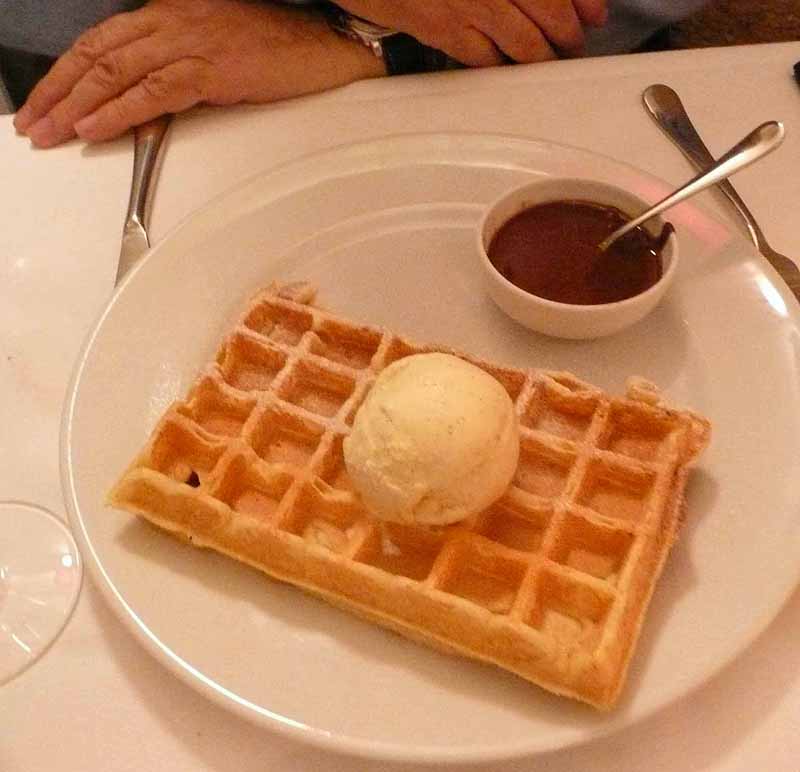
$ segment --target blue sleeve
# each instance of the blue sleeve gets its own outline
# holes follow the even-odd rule
[[[591,55],[601,55],[627,52],[636,47],[660,29],[687,17],[709,4],[710,0],[608,0],[609,8],[609,20],[603,28],[587,30],[587,52]]]
[[[144,4],[144,0],[49,0],[0,0],[0,45],[37,54],[57,56],[64,52],[84,30],[117,13],[132,10]]]

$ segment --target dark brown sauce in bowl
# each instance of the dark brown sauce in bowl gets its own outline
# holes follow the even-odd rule
[[[609,246],[605,253],[598,248],[599,243],[631,218],[615,207],[583,200],[563,200],[539,204],[523,210],[504,223],[491,240],[487,252],[490,261],[503,277],[524,291],[555,302],[582,305],[593,305],[617,302],[642,293],[657,283],[663,274],[662,252],[673,227],[668,223],[657,238],[643,227],[638,227]]]

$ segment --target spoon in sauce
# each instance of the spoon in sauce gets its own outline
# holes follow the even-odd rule
[[[697,175],[680,188],[651,207],[634,219],[629,221],[617,229],[599,243],[599,249],[604,252],[614,242],[652,217],[714,185],[746,167],[776,149],[783,142],[785,131],[781,122],[771,121],[760,125],[734,146],[705,171]]]

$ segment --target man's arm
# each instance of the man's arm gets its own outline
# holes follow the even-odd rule
[[[51,147],[77,135],[92,142],[113,138],[131,127],[163,113],[183,111],[199,103],[220,105],[269,102],[328,89],[361,79],[385,75],[385,65],[366,48],[335,33],[320,15],[312,11],[244,0],[152,0],[143,9],[116,15],[83,34],[38,84],[16,116],[14,125],[40,147]]]
[[[435,0],[337,0],[337,4],[352,13],[379,24],[408,34],[425,44],[444,52],[455,60],[469,66],[491,66],[509,61],[530,62],[582,54],[584,46],[584,26],[602,26],[607,16],[606,0]]]

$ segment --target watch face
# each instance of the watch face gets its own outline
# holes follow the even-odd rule
[[[379,40],[389,36],[395,34],[393,30],[373,23],[355,16],[347,16],[345,23],[353,32],[366,41]]]

